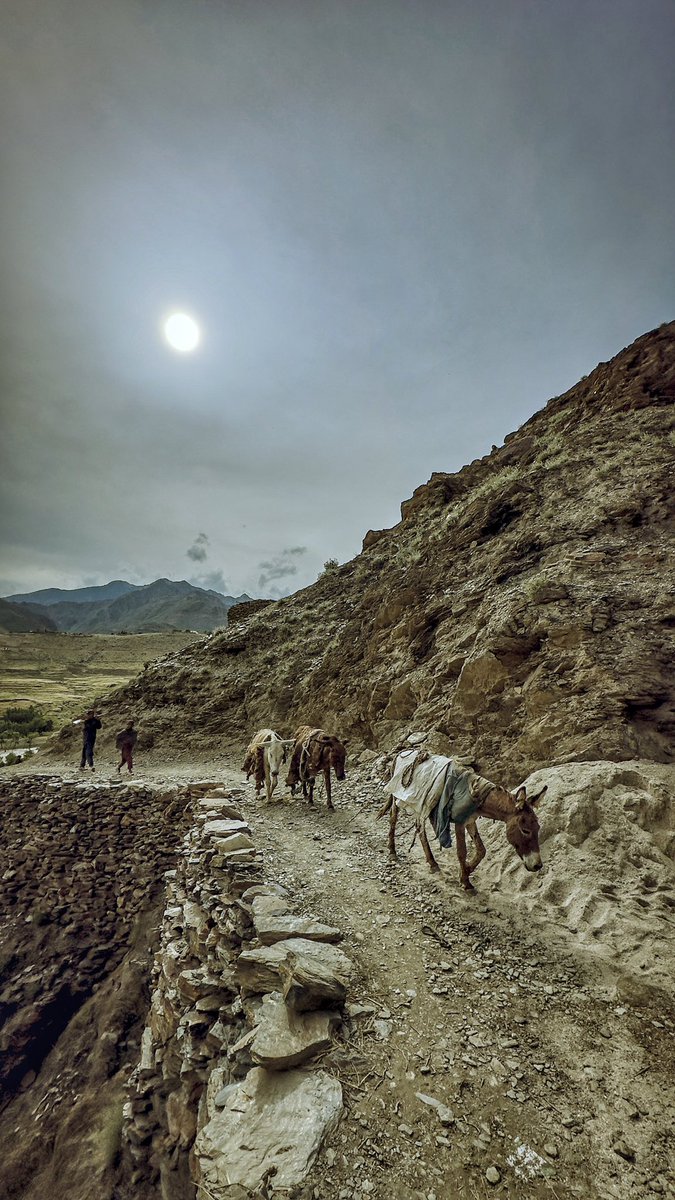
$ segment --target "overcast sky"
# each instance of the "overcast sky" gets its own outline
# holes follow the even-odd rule
[[[233,593],[279,595],[314,581],[326,558],[353,558],[366,531],[396,523],[401,502],[435,470],[458,470],[638,335],[675,315],[675,6],[671,0],[3,0],[0,17],[0,350],[2,547],[0,593],[128,579],[187,578]],[[159,326],[171,309],[186,309],[202,325],[199,351],[182,357],[167,346]]]

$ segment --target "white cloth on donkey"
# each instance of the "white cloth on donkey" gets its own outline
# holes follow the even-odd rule
[[[393,775],[384,790],[393,796],[399,808],[404,807],[414,813],[418,829],[438,804],[448,783],[457,797],[458,811],[453,813],[453,817],[468,819],[481,805],[496,785],[478,775],[469,767],[462,766],[446,756],[431,755],[418,762],[420,751],[414,749],[400,752],[396,760]]]

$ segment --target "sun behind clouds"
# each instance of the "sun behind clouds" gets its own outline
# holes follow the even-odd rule
[[[197,322],[188,313],[176,311],[171,313],[164,321],[162,326],[165,339],[172,348],[181,353],[190,353],[197,348],[201,340],[201,331]]]

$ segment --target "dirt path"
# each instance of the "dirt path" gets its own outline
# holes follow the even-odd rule
[[[442,876],[432,877],[402,821],[398,864],[387,860],[385,823],[376,819],[382,789],[355,771],[337,791],[335,813],[328,813],[321,795],[312,810],[298,798],[267,805],[242,786],[239,770],[220,762],[149,771],[144,779],[218,778],[238,792],[265,860],[265,876],[287,888],[297,912],[339,925],[360,972],[350,1000],[347,1036],[327,1057],[324,1066],[338,1074],[344,1086],[347,1114],[319,1159],[307,1196],[317,1200],[350,1200],[362,1197],[437,1200],[495,1194],[512,1197],[675,1197],[672,1144],[675,1092],[673,1076],[674,1012],[621,1000],[605,963],[596,964],[553,928],[494,892],[467,896],[459,889],[454,851],[444,856]]]

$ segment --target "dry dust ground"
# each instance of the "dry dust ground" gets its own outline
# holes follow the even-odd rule
[[[385,822],[377,819],[382,787],[358,771],[335,789],[336,812],[327,811],[320,791],[314,808],[286,794],[269,806],[243,784],[237,761],[225,755],[217,762],[183,762],[138,773],[149,780],[221,779],[241,801],[265,860],[265,875],[286,887],[297,911],[340,926],[359,971],[343,1039],[326,1057],[323,1065],[341,1078],[346,1102],[345,1118],[322,1151],[306,1191],[307,1200],[350,1200],[361,1197],[438,1200],[460,1197],[639,1197],[646,1200],[675,1196],[675,1177],[672,1134],[675,1104],[673,1045],[675,1014],[667,995],[608,963],[529,905],[527,910],[476,874],[477,895],[468,896],[459,889],[454,851],[442,855],[442,876],[432,878],[404,820],[399,823],[399,862],[387,860]],[[420,1093],[450,1109],[438,1111]]]

